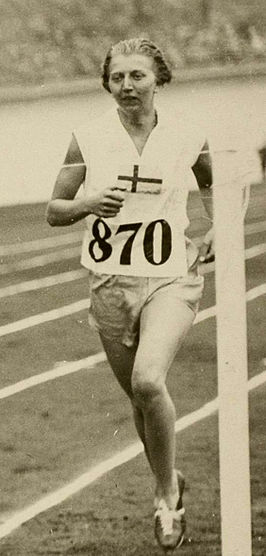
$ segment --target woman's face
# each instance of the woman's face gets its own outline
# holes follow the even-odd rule
[[[136,113],[149,113],[153,108],[153,98],[157,80],[154,68],[154,62],[152,58],[141,54],[132,54],[126,55],[118,54],[113,56],[110,65],[109,87],[112,94],[122,111],[129,114]]]

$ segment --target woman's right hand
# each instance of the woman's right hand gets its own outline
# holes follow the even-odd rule
[[[92,213],[100,217],[106,218],[110,218],[116,216],[122,208],[125,197],[125,189],[119,188],[116,186],[109,188],[107,188],[97,193],[92,193],[86,196],[86,203],[89,213]]]
[[[125,196],[126,188],[115,186],[96,192],[90,191],[86,197],[83,194],[81,198],[76,196],[81,185],[85,181],[86,173],[86,165],[80,151],[75,137],[73,136],[63,165],[56,180],[51,200],[48,204],[46,212],[46,216],[48,223],[52,226],[65,226],[73,224],[78,221],[93,213],[98,216],[108,218],[116,216],[122,207]]]

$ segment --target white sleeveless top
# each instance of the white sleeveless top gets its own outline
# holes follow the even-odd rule
[[[86,217],[86,230],[83,243],[81,263],[87,268],[100,273],[153,277],[178,276],[185,276],[187,272],[186,241],[184,231],[188,224],[186,209],[188,190],[187,182],[193,165],[196,161],[205,141],[205,136],[198,127],[185,121],[171,119],[166,114],[159,112],[157,125],[151,133],[140,156],[133,142],[120,121],[117,109],[113,109],[92,123],[83,124],[74,133],[87,168],[84,188],[85,194],[115,186],[126,186],[124,206],[115,217],[104,219],[92,214]]]

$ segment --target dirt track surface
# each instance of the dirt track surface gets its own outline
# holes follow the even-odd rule
[[[47,382],[0,400],[0,479],[1,487],[0,522],[4,523],[8,517],[68,483],[90,468],[125,448],[136,440],[129,403],[117,385],[105,361],[90,368]],[[0,541],[0,556],[76,555],[85,556],[147,556],[160,554],[153,540],[152,509],[153,485],[144,456],[140,456],[106,475],[60,505],[37,516]],[[221,554],[220,536],[217,419],[216,413],[177,434],[177,449],[178,465],[185,473],[188,485],[185,496],[188,523],[187,540],[180,554],[187,556],[212,556]],[[99,339],[87,326],[87,309],[2,336],[1,388],[52,369],[61,363],[79,360],[102,351]],[[62,246],[36,249],[25,254],[25,243],[82,231],[82,224],[69,229],[49,229],[43,219],[44,205],[0,209],[2,244],[21,246],[21,252],[1,256],[2,265],[9,264],[13,270],[0,276],[1,288],[38,280],[80,269],[78,255],[61,261]],[[168,384],[176,406],[178,419],[217,397],[215,318],[210,318],[194,326],[171,369]],[[253,556],[265,556],[265,404],[266,386],[262,385],[250,393],[250,432],[253,527]],[[1,298],[0,326],[41,314],[88,297],[86,276],[68,283],[49,286]],[[249,377],[265,370],[265,329],[266,309],[265,294],[248,303]],[[246,249],[266,243],[266,233],[264,229],[266,200],[265,185],[252,187],[252,195],[245,227],[258,225],[257,231],[246,235]],[[246,260],[247,290],[265,284],[266,253]],[[192,222],[190,233],[193,237],[201,235],[206,227],[198,199],[192,194],[189,208]],[[55,251],[59,252],[59,261],[15,272],[14,267],[19,261],[30,261],[36,256],[46,256]],[[200,310],[215,305],[214,274],[210,272],[205,275],[205,292]],[[80,245],[76,236],[65,243],[64,250]]]

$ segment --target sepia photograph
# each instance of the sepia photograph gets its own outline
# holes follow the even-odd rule
[[[126,0],[0,0],[0,410],[0,556],[266,556],[266,410],[266,14],[263,0]]]

